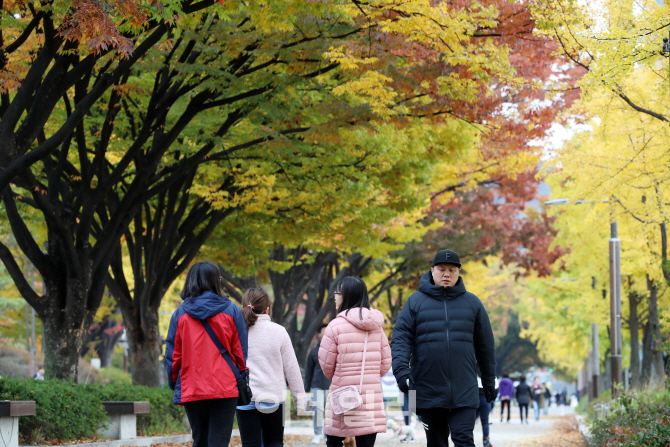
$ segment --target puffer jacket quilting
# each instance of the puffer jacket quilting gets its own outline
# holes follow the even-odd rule
[[[319,362],[326,377],[332,380],[330,392],[345,386],[354,385],[357,389],[360,384],[365,333],[368,332],[368,341],[362,392],[363,404],[358,408],[340,415],[333,414],[329,400],[327,400],[323,432],[327,435],[343,437],[357,436],[374,433],[382,433],[386,431],[386,418],[382,393],[381,377],[391,368],[391,352],[387,337],[383,330],[384,317],[380,311],[362,308],[362,317],[360,309],[354,308],[347,312],[340,313],[326,328],[319,350]]]
[[[483,386],[495,386],[495,355],[494,340],[489,318],[481,301],[473,294],[466,291],[462,278],[452,287],[444,288],[433,285],[431,271],[421,277],[419,290],[411,295],[401,311],[393,331],[392,343],[393,361],[393,372],[398,382],[410,379],[412,389],[416,390],[416,409],[441,408],[479,408],[479,399],[476,365],[480,366]]]

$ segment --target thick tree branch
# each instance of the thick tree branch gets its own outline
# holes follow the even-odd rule
[[[42,298],[35,292],[26,279],[8,247],[1,242],[0,243],[0,258],[5,266],[12,279],[14,284],[24,298],[40,315],[44,315],[44,303]]]

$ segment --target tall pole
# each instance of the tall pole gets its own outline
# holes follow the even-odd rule
[[[36,338],[36,333],[35,314],[35,310],[31,306],[31,318],[32,344],[31,351],[33,368],[35,373],[37,372],[38,368],[37,369]]]
[[[585,357],[583,361],[583,365],[582,369],[583,375],[583,384],[584,382],[583,388],[580,393],[580,399],[583,398],[589,402],[590,400],[591,393],[589,385],[589,375],[590,365],[589,361],[590,357]]]
[[[32,343],[31,338],[30,311],[31,308],[27,302],[25,304],[25,314],[26,336],[26,342],[27,350],[29,353],[29,374],[32,378],[35,372],[31,353]],[[26,266],[27,273],[29,276],[32,269],[32,264],[28,262]]]
[[[27,301],[25,304],[25,317],[26,339],[26,349],[29,353],[31,347],[30,332],[29,308]],[[31,374],[32,376],[32,371]]]
[[[35,318],[35,311],[33,307],[30,307],[31,313],[31,334],[32,342],[30,351],[31,353],[31,357],[33,369],[33,374],[37,373],[36,350],[36,341]],[[31,265],[30,275],[31,277],[31,287],[33,291],[35,288],[35,267]]]
[[[610,263],[610,325],[611,329],[610,334],[611,367],[612,383],[612,395],[616,397],[617,389],[621,382],[622,368],[622,345],[621,298],[621,280],[620,257],[620,240],[618,237],[618,229],[616,221],[611,224],[611,237],[609,241]]]

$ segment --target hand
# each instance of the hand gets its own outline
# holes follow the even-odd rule
[[[295,393],[294,396],[294,403],[296,407],[297,411],[297,414],[301,416],[305,414],[307,409],[308,401],[307,393]]]
[[[484,388],[484,392],[486,400],[489,403],[493,402],[496,398],[498,393],[498,390],[493,386],[485,386]]]
[[[409,376],[406,376],[401,379],[397,381],[398,387],[401,392],[405,394],[408,394],[410,389],[410,380]]]

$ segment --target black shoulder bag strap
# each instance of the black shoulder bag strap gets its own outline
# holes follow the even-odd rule
[[[200,320],[206,331],[218,349],[224,359],[228,364],[236,378],[236,382],[242,380],[242,377],[239,369],[230,356],[228,352],[223,345],[220,340],[214,332],[211,326],[207,320],[204,319]]]

